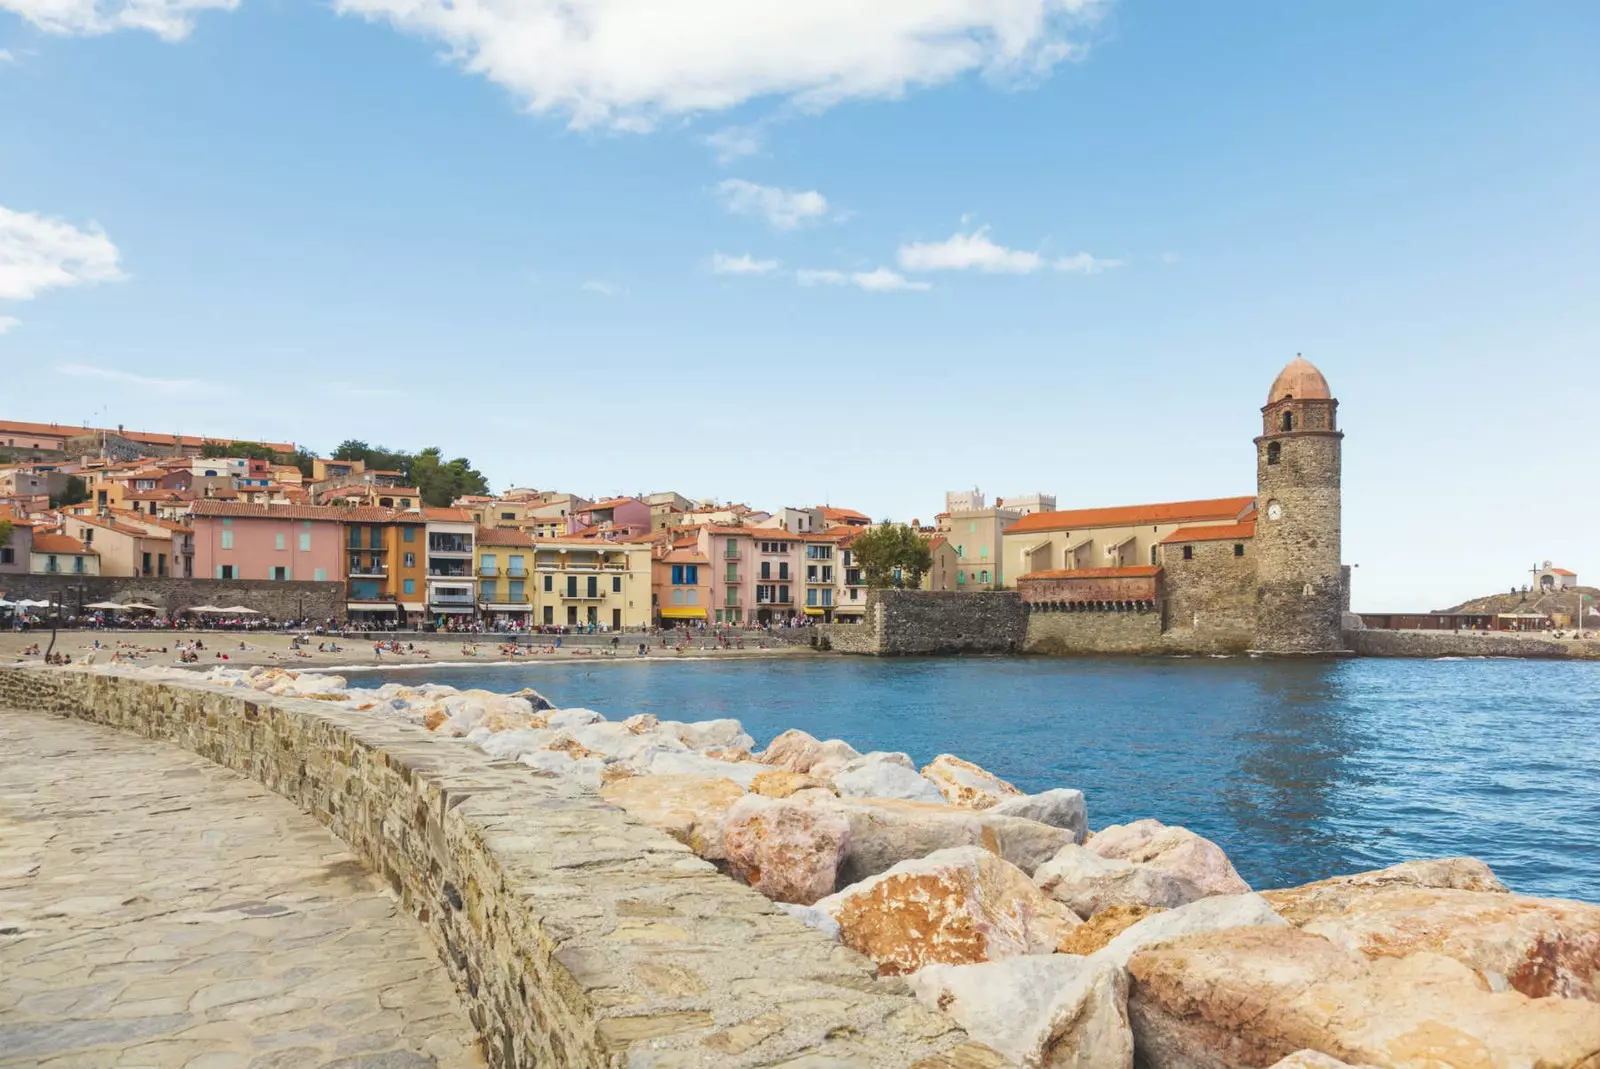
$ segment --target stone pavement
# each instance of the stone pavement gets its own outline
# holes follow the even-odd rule
[[[67,1069],[462,1069],[484,1065],[471,1025],[426,935],[396,909],[392,895],[335,837],[279,795],[187,751],[101,726],[34,713],[0,709],[0,1067]]]

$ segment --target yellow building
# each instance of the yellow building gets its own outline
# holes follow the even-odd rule
[[[1040,512],[1025,516],[1003,532],[1004,575],[1012,580],[1025,574],[1057,570],[1081,570],[1146,566],[1159,563],[1158,545],[1178,528],[1193,524],[1236,524],[1255,509],[1253,495],[1230,498],[1079,510]]]
[[[528,626],[533,610],[531,590],[534,583],[532,539],[524,531],[480,525],[476,534],[478,599],[481,618],[487,627],[498,628],[510,625]],[[462,505],[475,513],[476,508]]]
[[[594,539],[532,539],[533,574],[526,590],[531,604],[533,626],[594,627],[608,629],[636,629],[648,626],[651,620],[652,569],[649,544],[617,544]]]

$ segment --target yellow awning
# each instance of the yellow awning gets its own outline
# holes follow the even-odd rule
[[[660,615],[664,618],[705,618],[706,610],[702,607],[674,606],[660,608]]]
[[[806,607],[803,612],[807,615],[822,615],[826,612],[825,608],[819,607]]]

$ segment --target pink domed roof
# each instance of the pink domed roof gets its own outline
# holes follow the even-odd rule
[[[1271,405],[1287,398],[1306,399],[1331,399],[1332,395],[1328,383],[1320,371],[1308,361],[1299,355],[1279,373],[1272,385],[1267,404]]]

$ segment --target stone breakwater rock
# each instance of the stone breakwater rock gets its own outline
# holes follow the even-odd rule
[[[937,804],[889,799],[834,798],[823,796],[808,798],[808,803],[838,810],[847,817],[851,830],[850,844],[839,875],[841,883],[848,884],[882,872],[903,861],[924,857],[937,850],[971,845],[983,847],[1030,874],[1072,840],[1069,831],[1022,818],[999,816]]]
[[[804,731],[790,729],[775,737],[764,752],[757,759],[761,762],[787,771],[803,773],[812,772],[816,766],[824,766],[824,772],[831,771],[862,755],[841,740],[819,741]]]
[[[795,773],[777,769],[770,769],[759,772],[752,780],[749,788],[752,793],[775,798],[787,798],[801,791],[819,789],[831,794],[836,793],[826,781],[803,773]]]
[[[745,732],[739,720],[725,718],[691,723],[669,722],[666,726],[689,748],[702,751],[716,749],[728,751],[742,749],[747,752],[754,746],[754,739]]]
[[[1476,971],[1491,990],[1514,990],[1532,998],[1556,997],[1600,1002],[1600,907],[1579,902],[1449,888],[1390,885],[1342,901],[1325,893],[1297,898],[1268,898],[1296,926],[1370,958],[1401,957],[1423,950],[1449,957]]]
[[[1162,869],[1117,858],[1106,858],[1083,846],[1069,844],[1034,872],[1034,882],[1043,891],[1086,919],[1111,906],[1141,906],[1171,909],[1200,899],[1203,895],[1195,885]]]
[[[1141,951],[1130,960],[1129,1014],[1141,1063],[1156,1069],[1214,1069],[1219,1066],[1269,1066],[1300,1049],[1316,1050],[1350,1063],[1405,1069],[1589,1069],[1600,1063],[1600,1016],[1590,1002],[1556,998],[1530,999],[1516,992],[1489,993],[1471,970],[1451,959],[1428,953],[1372,961],[1305,931],[1285,926],[1241,928],[1195,935]]]
[[[739,784],[727,778],[696,775],[645,775],[626,778],[604,785],[599,792],[606,801],[623,809],[635,818],[670,835],[705,859],[718,861],[724,857],[722,826],[727,811],[746,793]]]
[[[839,923],[842,942],[876,962],[880,975],[900,975],[933,964],[967,964],[1029,954],[1052,954],[1064,931],[1080,924],[1081,920],[1037,891],[1023,872],[981,847],[970,846],[937,851],[919,859],[907,861],[817,902],[815,906]]]
[[[1066,933],[1057,947],[1057,953],[1087,956],[1103,948],[1124,931],[1148,917],[1164,911],[1158,908],[1138,905],[1118,905],[1104,908],[1080,926]]]
[[[921,770],[921,775],[935,785],[946,801],[955,806],[977,810],[987,809],[1007,798],[1022,797],[1023,793],[1011,784],[995,776],[977,765],[950,754],[940,754]]]
[[[748,787],[764,770],[764,766],[755,762],[728,762],[691,751],[675,752],[657,750],[651,753],[646,761],[630,763],[636,766],[643,765],[637,770],[652,776],[667,776],[680,775],[725,778],[735,781],[742,789]]]
[[[1270,1069],[1372,1069],[1365,1066],[1355,1066],[1315,1050],[1305,1049],[1290,1054],[1276,1062]]]
[[[773,901],[809,905],[834,892],[839,864],[849,843],[849,823],[841,813],[816,807],[752,794],[739,799],[727,810],[722,827],[723,848],[731,873]]]
[[[897,753],[871,753],[850,761],[832,776],[832,785],[841,797],[889,798],[943,804],[946,800],[938,787],[917,773],[908,756]]]
[[[1072,831],[1076,843],[1080,845],[1086,841],[1088,834],[1086,807],[1082,792],[1074,789],[1058,788],[1031,795],[1004,798],[986,810],[989,814],[1021,817]]]
[[[1060,955],[1035,955],[970,965],[928,965],[907,978],[908,984],[921,1003],[946,1013],[974,1039],[1013,1059],[1022,1069],[1132,1069],[1134,1054],[1133,1038],[1126,1012],[1127,980],[1123,970],[1111,964]]]
[[[1126,928],[1093,954],[1097,959],[1112,961],[1125,967],[1134,955],[1144,949],[1194,934],[1221,931],[1242,927],[1269,927],[1288,928],[1287,924],[1262,897],[1253,893],[1236,895],[1213,896],[1170,910],[1152,914]]]
[[[1181,826],[1168,826],[1155,819],[1145,819],[1124,825],[1113,825],[1098,832],[1086,843],[1087,849],[1102,857],[1122,860],[1159,869],[1190,883],[1206,895],[1238,894],[1250,891],[1249,887],[1237,873],[1223,851],[1213,842]]]
[[[1426,888],[1444,888],[1491,893],[1510,893],[1484,862],[1469,856],[1407,862],[1383,869],[1335,877],[1292,888],[1262,891],[1263,896],[1291,923],[1341,912],[1351,904],[1375,891],[1401,887]]]

